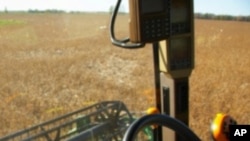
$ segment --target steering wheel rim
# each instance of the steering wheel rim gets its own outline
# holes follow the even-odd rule
[[[139,131],[145,126],[154,124],[161,125],[170,129],[182,136],[189,141],[201,141],[197,135],[192,131],[183,123],[167,115],[157,114],[151,114],[153,115],[148,115],[141,117],[143,118],[138,119],[132,123],[126,131],[124,137],[123,136],[123,141],[133,141]]]

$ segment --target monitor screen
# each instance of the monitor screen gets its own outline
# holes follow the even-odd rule
[[[155,13],[164,11],[164,4],[163,0],[140,0],[141,11],[143,15],[144,14]]]
[[[171,69],[174,70],[182,69],[186,69],[191,67],[191,56],[190,39],[188,38],[178,38],[176,39],[172,39],[171,43],[170,44],[170,53]]]

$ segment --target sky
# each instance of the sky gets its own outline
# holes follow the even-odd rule
[[[11,10],[24,10],[35,9],[42,10],[51,9],[55,9],[67,11],[109,11],[109,10],[111,6],[116,4],[117,0],[0,0],[0,11],[4,11],[5,8],[10,11]],[[197,14],[197,12],[203,13],[224,14],[237,16],[240,15],[244,15],[242,16],[250,15],[250,1],[248,0],[194,0],[194,10]],[[122,9],[125,9],[125,11],[128,11],[128,0],[123,0],[122,3]]]

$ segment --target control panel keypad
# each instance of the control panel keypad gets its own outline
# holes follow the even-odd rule
[[[190,32],[190,26],[186,23],[175,23],[170,26],[172,26],[171,29],[171,33],[172,35],[179,34],[184,34]]]
[[[142,38],[145,40],[153,40],[151,41],[158,39],[163,39],[168,37],[170,33],[170,27],[169,20],[167,19],[151,18],[149,19],[147,19],[143,21],[141,27],[142,27],[143,35],[142,33]]]

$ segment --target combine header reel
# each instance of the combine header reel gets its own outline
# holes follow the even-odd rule
[[[39,140],[52,141],[60,141],[64,140],[73,141],[78,141],[82,140],[87,141],[118,141],[122,139],[124,133],[128,127],[134,120],[131,114],[123,103],[119,101],[104,101],[106,102],[101,102],[85,108],[67,114],[29,128],[4,137],[0,139],[2,141],[35,141]]]

